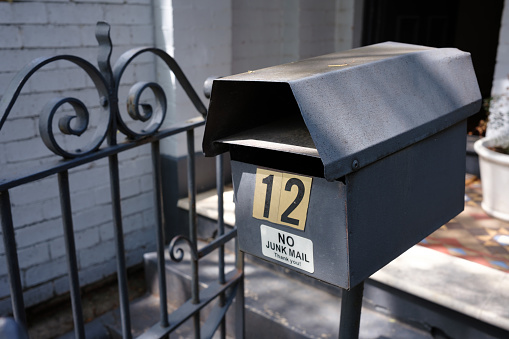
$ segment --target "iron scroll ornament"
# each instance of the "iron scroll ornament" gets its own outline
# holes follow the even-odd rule
[[[172,57],[162,50],[151,47],[134,48],[123,53],[112,69],[110,61],[112,50],[112,44],[110,36],[110,25],[104,22],[97,22],[95,35],[99,45],[97,62],[98,68],[81,57],[70,55],[62,55],[50,57],[43,57],[35,59],[18,72],[6,89],[0,101],[0,132],[27,81],[39,70],[49,64],[61,61],[69,61],[85,72],[92,81],[98,95],[100,119],[96,129],[92,133],[91,139],[82,147],[70,151],[61,146],[55,136],[55,126],[65,135],[82,136],[90,126],[90,113],[88,108],[80,99],[72,97],[60,97],[49,100],[43,108],[39,118],[39,131],[44,144],[55,154],[67,159],[81,158],[99,150],[106,138],[108,146],[115,146],[117,142],[117,132],[120,131],[132,140],[148,137],[157,133],[164,120],[167,108],[165,93],[159,84],[152,82],[138,82],[130,88],[126,105],[128,116],[135,121],[146,123],[146,127],[141,132],[133,131],[121,117],[118,102],[118,90],[123,75],[130,63],[142,54],[153,54],[162,60],[173,73],[180,84],[201,116],[206,117],[207,110],[180,67]],[[193,259],[197,258],[196,248],[189,239],[183,239],[176,237],[169,246],[172,259],[179,261],[183,259],[183,249],[176,247],[177,242],[186,241],[190,246]],[[154,107],[141,103],[140,98],[144,91],[151,91],[156,99]],[[64,105],[70,106],[74,112],[59,118],[55,125],[56,112]]]
[[[25,66],[10,83],[0,102],[0,131],[7,119],[26,82],[41,68],[51,63],[64,60],[72,63],[83,69],[92,81],[98,93],[99,105],[99,123],[90,140],[85,146],[71,151],[63,148],[57,141],[53,127],[53,120],[58,109],[65,104],[69,104],[74,111],[74,115],[65,115],[58,120],[58,129],[65,135],[81,136],[89,127],[90,113],[86,106],[81,100],[72,97],[56,98],[51,100],[45,105],[39,118],[39,129],[43,142],[52,152],[65,158],[74,158],[83,156],[98,150],[106,138],[109,145],[116,145],[117,129],[131,139],[137,139],[155,134],[161,126],[164,120],[167,108],[166,97],[162,88],[155,82],[140,82],[133,85],[130,89],[126,105],[129,117],[136,121],[147,122],[141,133],[130,129],[121,116],[118,104],[118,89],[123,74],[128,65],[137,57],[145,53],[151,53],[163,60],[173,73],[200,114],[205,118],[207,110],[192,87],[190,83],[174,59],[165,52],[159,49],[151,47],[134,48],[123,53],[115,64],[113,71],[110,65],[112,46],[110,35],[110,25],[104,22],[98,22],[96,28],[96,38],[99,44],[98,63],[99,69],[80,57],[69,55],[37,58]],[[140,103],[140,97],[145,90],[149,90],[153,93],[156,102],[155,107]]]
[[[176,235],[171,241],[169,245],[168,250],[170,257],[174,262],[181,262],[184,257],[184,251],[180,246],[179,248],[179,243],[186,242],[190,250],[191,256],[193,260],[198,260],[198,254],[194,245],[192,241],[187,237],[183,235]]]
[[[125,124],[117,110],[118,123],[118,127],[121,132],[132,138],[137,138],[152,134],[159,128],[162,123],[166,109],[161,113],[159,106],[166,107],[166,98],[162,89],[158,84],[152,83],[137,83],[130,89],[127,106],[129,114],[133,119],[143,121],[143,119],[152,119],[152,124],[141,133],[136,132],[131,129]],[[146,53],[151,53],[159,57],[169,68],[173,73],[197,110],[204,118],[207,114],[207,110],[200,99],[180,67],[174,59],[164,51],[157,48],[146,47],[132,49],[122,54],[114,66],[113,71],[113,81],[118,84],[127,66],[137,57]],[[151,89],[159,105],[154,110],[139,104],[138,101],[141,94],[147,88]],[[138,109],[141,106],[145,114],[141,114]]]
[[[63,116],[58,123],[63,134],[81,135],[88,126],[89,116],[89,111],[82,101],[76,98],[65,97],[53,99],[45,105],[40,117],[39,128],[42,139],[45,145],[56,154],[68,158],[73,158],[85,155],[98,149],[104,140],[107,132],[110,127],[111,119],[110,111],[108,105],[102,106],[101,119],[101,124],[86,147],[72,152],[64,150],[58,143],[55,138],[52,127],[52,123],[54,114],[59,107],[65,103],[70,103],[77,115],[73,116]],[[0,120],[0,130],[7,119],[21,91],[26,83],[34,73],[44,66],[58,61],[65,60],[73,63],[85,71],[93,82],[98,92],[99,98],[109,98],[109,90],[104,78],[100,72],[89,62],[79,57],[68,55],[60,55],[62,56],[46,57],[37,58],[25,66],[14,78],[9,85],[0,103],[0,110],[3,114]],[[78,129],[70,128],[70,124],[72,120],[77,120]]]

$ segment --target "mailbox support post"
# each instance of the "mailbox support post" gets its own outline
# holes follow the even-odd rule
[[[345,339],[356,338],[359,336],[360,320],[363,296],[364,282],[361,283],[349,290],[343,289],[342,292],[341,308],[340,321],[339,338]]]
[[[245,311],[244,280],[244,275],[239,279],[239,280],[235,298],[236,302],[235,309],[235,332],[236,338],[245,338]],[[244,253],[239,250],[238,237],[235,240],[236,264],[235,262],[236,268],[239,272],[244,272]]]
[[[221,154],[216,157],[216,183],[218,198],[218,218],[217,222],[218,230],[218,237],[223,236],[225,232],[224,227],[224,178],[223,159],[223,155]],[[225,284],[226,279],[225,278],[224,245],[223,245],[218,248],[218,253],[219,255],[218,260],[219,266],[218,279],[220,284]],[[226,339],[226,323],[224,317],[220,324],[220,339]],[[219,306],[224,307],[225,303],[225,293],[221,293],[219,297]]]

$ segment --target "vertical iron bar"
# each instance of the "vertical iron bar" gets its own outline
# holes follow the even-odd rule
[[[127,283],[127,276],[125,258],[124,240],[121,207],[119,176],[118,155],[114,154],[109,157],[111,196],[114,221],[114,230],[116,253],[117,271],[121,319],[122,325],[122,332],[123,338],[128,339],[132,338],[131,330],[129,306]]]
[[[242,276],[238,282],[238,286],[235,298],[235,334],[236,338],[245,338],[245,309],[244,286],[244,253],[240,251],[238,241],[238,235],[235,239],[236,265],[236,269],[242,272]]]
[[[189,209],[189,227],[191,244],[194,248],[193,251],[197,253],[197,226],[196,203],[195,163],[194,131],[193,129],[187,131],[188,165],[188,187]],[[192,303],[196,304],[199,303],[199,287],[198,264],[198,258],[192,258],[191,263],[192,285]],[[193,315],[195,338],[200,338],[200,314],[199,311]]]
[[[224,228],[224,178],[223,159],[223,155],[221,154],[216,157],[216,183],[218,198],[218,218],[217,222],[218,226],[218,236],[223,236],[225,231]],[[224,245],[219,246],[219,281],[222,285],[225,283],[224,258]]]
[[[10,285],[11,301],[15,320],[26,329],[27,326],[22,289],[16,243],[15,238],[9,193],[8,191],[0,191],[0,219],[2,227],[4,245],[8,271]]]
[[[58,178],[62,218],[64,229],[64,235],[67,258],[67,263],[69,275],[70,292],[72,309],[74,321],[74,330],[76,338],[85,338],[85,333],[82,308],[76,253],[73,225],[71,203],[68,171],[58,172]]]
[[[164,247],[164,227],[165,223],[163,211],[162,180],[161,168],[160,145],[160,141],[156,141],[151,144],[152,154],[153,176],[155,209],[156,217],[156,235],[157,255],[158,275],[160,306],[160,323],[163,328],[169,326],[168,319],[167,298]]]
[[[360,320],[362,305],[364,282],[361,283],[349,290],[343,290],[342,293],[341,307],[340,322],[339,338],[358,338],[360,325]]]
[[[224,235],[224,179],[223,156],[221,153],[220,155],[216,156],[216,185],[218,197],[218,236]],[[224,284],[225,282],[225,270],[224,245],[222,245],[218,248],[218,252],[219,258],[218,257],[219,268],[219,283]],[[220,338],[225,339],[226,337],[226,324],[224,316],[220,325]],[[220,306],[224,306],[225,300],[225,294],[224,292],[219,295],[219,302]]]

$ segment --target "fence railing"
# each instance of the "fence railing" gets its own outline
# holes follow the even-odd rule
[[[219,204],[218,236],[204,247],[198,249],[196,203],[194,129],[203,125],[207,110],[175,60],[162,50],[150,47],[133,49],[123,53],[114,66],[110,67],[111,43],[108,24],[101,22],[97,25],[96,36],[99,43],[98,69],[81,57],[66,55],[36,59],[19,72],[8,87],[0,102],[0,133],[25,84],[32,75],[45,65],[63,60],[73,63],[86,72],[94,84],[99,97],[102,120],[96,127],[90,142],[78,149],[69,148],[59,142],[54,126],[56,122],[61,134],[79,136],[89,127],[89,113],[84,103],[72,97],[54,99],[44,107],[39,117],[40,134],[45,145],[52,151],[63,158],[42,164],[35,169],[17,172],[7,177],[0,175],[0,215],[11,294],[13,316],[17,324],[26,329],[27,325],[9,191],[13,188],[54,175],[58,178],[59,193],[75,334],[76,338],[86,338],[80,293],[80,287],[68,170],[107,157],[109,171],[120,309],[123,338],[132,338],[131,330],[124,243],[123,218],[121,204],[118,154],[150,143],[153,175],[155,223],[154,228],[158,267],[160,316],[159,321],[140,337],[147,338],[165,338],[186,320],[193,317],[195,338],[211,338],[219,328],[221,337],[226,337],[225,314],[236,297],[236,337],[243,337],[244,300],[243,293],[243,256],[237,251],[236,268],[226,274],[224,260],[224,244],[236,237],[236,228],[226,233],[222,217],[223,175],[222,158],[216,159],[216,169]],[[165,267],[165,224],[163,214],[163,202],[160,140],[186,132],[187,142],[189,213],[189,236],[180,235],[172,239],[167,249],[172,259],[177,262],[183,259],[183,250],[178,245],[183,242],[189,244],[192,260],[191,299],[172,313],[168,313]],[[130,89],[128,99],[128,114],[133,120],[146,123],[141,130],[132,129],[120,113],[118,103],[119,84],[126,67],[141,54],[152,54],[164,62],[173,73],[200,115],[196,118],[161,130],[166,112],[166,99],[163,89],[155,82],[139,82]],[[200,291],[198,278],[199,260],[217,249],[219,253],[219,277],[217,282]],[[214,300],[218,302],[204,323],[200,318],[200,310]],[[56,113],[65,103],[74,109],[74,114],[61,117],[56,121]],[[150,90],[154,99],[151,105],[141,102],[140,97],[145,90]],[[117,142],[117,135],[119,131],[128,136],[125,141]]]

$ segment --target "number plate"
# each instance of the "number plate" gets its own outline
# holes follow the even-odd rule
[[[257,168],[253,207],[253,217],[262,220],[267,220],[271,222],[301,230],[305,229],[312,179],[313,178],[309,177],[259,168]]]

